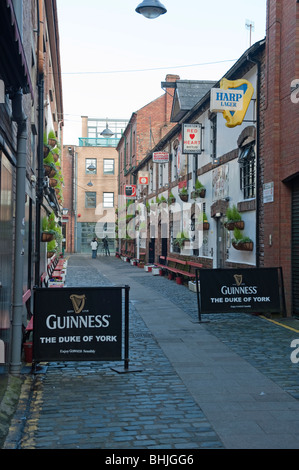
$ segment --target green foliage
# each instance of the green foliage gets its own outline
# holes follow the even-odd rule
[[[53,129],[51,129],[48,134],[48,139],[52,139],[56,140],[56,135]]]
[[[232,207],[228,207],[226,213],[226,217],[228,222],[232,222],[241,221],[241,215],[237,209],[237,208],[234,204]]]
[[[183,232],[179,232],[177,235],[175,241],[174,239],[174,244],[180,247],[181,248],[183,247],[185,242],[190,240],[188,236],[188,235]]]
[[[242,231],[235,227],[234,230],[234,236],[232,240],[232,243],[236,244],[241,243],[245,243],[252,242],[252,241],[249,237],[245,236],[244,236]]]
[[[197,191],[201,191],[199,190],[205,189],[205,186],[198,180],[196,180],[195,185],[195,190]]]
[[[57,244],[55,239],[47,243],[47,251],[50,252],[56,252],[56,250]]]
[[[186,187],[185,186],[181,188],[180,193],[182,195],[188,195],[188,191]]]

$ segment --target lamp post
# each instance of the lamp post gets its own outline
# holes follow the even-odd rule
[[[135,10],[138,13],[149,19],[154,19],[167,12],[167,9],[158,1],[160,0],[143,0],[143,2],[139,4]]]

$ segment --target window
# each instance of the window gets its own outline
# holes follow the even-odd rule
[[[252,143],[249,145],[241,148],[241,151],[239,156],[238,161],[240,165],[240,187],[243,192],[244,199],[247,199],[255,197],[255,157],[254,144]]]
[[[103,207],[108,208],[113,208],[114,206],[114,193],[103,192]]]
[[[97,172],[97,161],[96,159],[86,158],[85,161],[85,173],[88,174],[96,174]]]
[[[217,150],[217,117],[216,115],[212,115],[210,119],[211,123],[210,125],[211,127],[211,157],[214,159],[218,158],[217,157],[216,148]]]
[[[103,163],[104,170],[104,174],[114,174],[114,159],[104,159],[104,165]]]
[[[85,192],[85,208],[96,208],[96,192]]]

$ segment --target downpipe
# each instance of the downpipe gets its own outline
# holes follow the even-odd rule
[[[27,133],[27,117],[24,112],[22,100],[23,94],[20,89],[12,98],[12,120],[17,123],[18,127],[17,138],[17,152],[16,175],[16,206],[15,229],[15,245],[14,268],[13,291],[12,318],[12,345],[10,371],[12,375],[17,375],[20,373],[21,365],[22,332],[23,300],[23,276],[24,254],[25,216],[25,195],[26,173],[27,145],[28,134]]]

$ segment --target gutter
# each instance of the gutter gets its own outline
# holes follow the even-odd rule
[[[260,267],[260,259],[259,255],[260,251],[260,229],[259,225],[260,221],[260,180],[260,156],[259,152],[260,136],[260,84],[261,68],[261,64],[259,60],[250,58],[248,54],[247,60],[257,65],[257,98],[256,106],[257,110],[256,131],[256,268]]]
[[[17,140],[16,186],[16,206],[15,229],[15,246],[14,269],[13,292],[12,317],[12,346],[10,370],[12,375],[17,375],[20,373],[21,363],[22,332],[23,300],[23,270],[24,260],[25,210],[25,198],[27,146],[28,135],[27,130],[27,117],[23,110],[23,104],[22,100],[23,94],[20,89],[12,98],[12,120],[17,123],[18,127]]]

